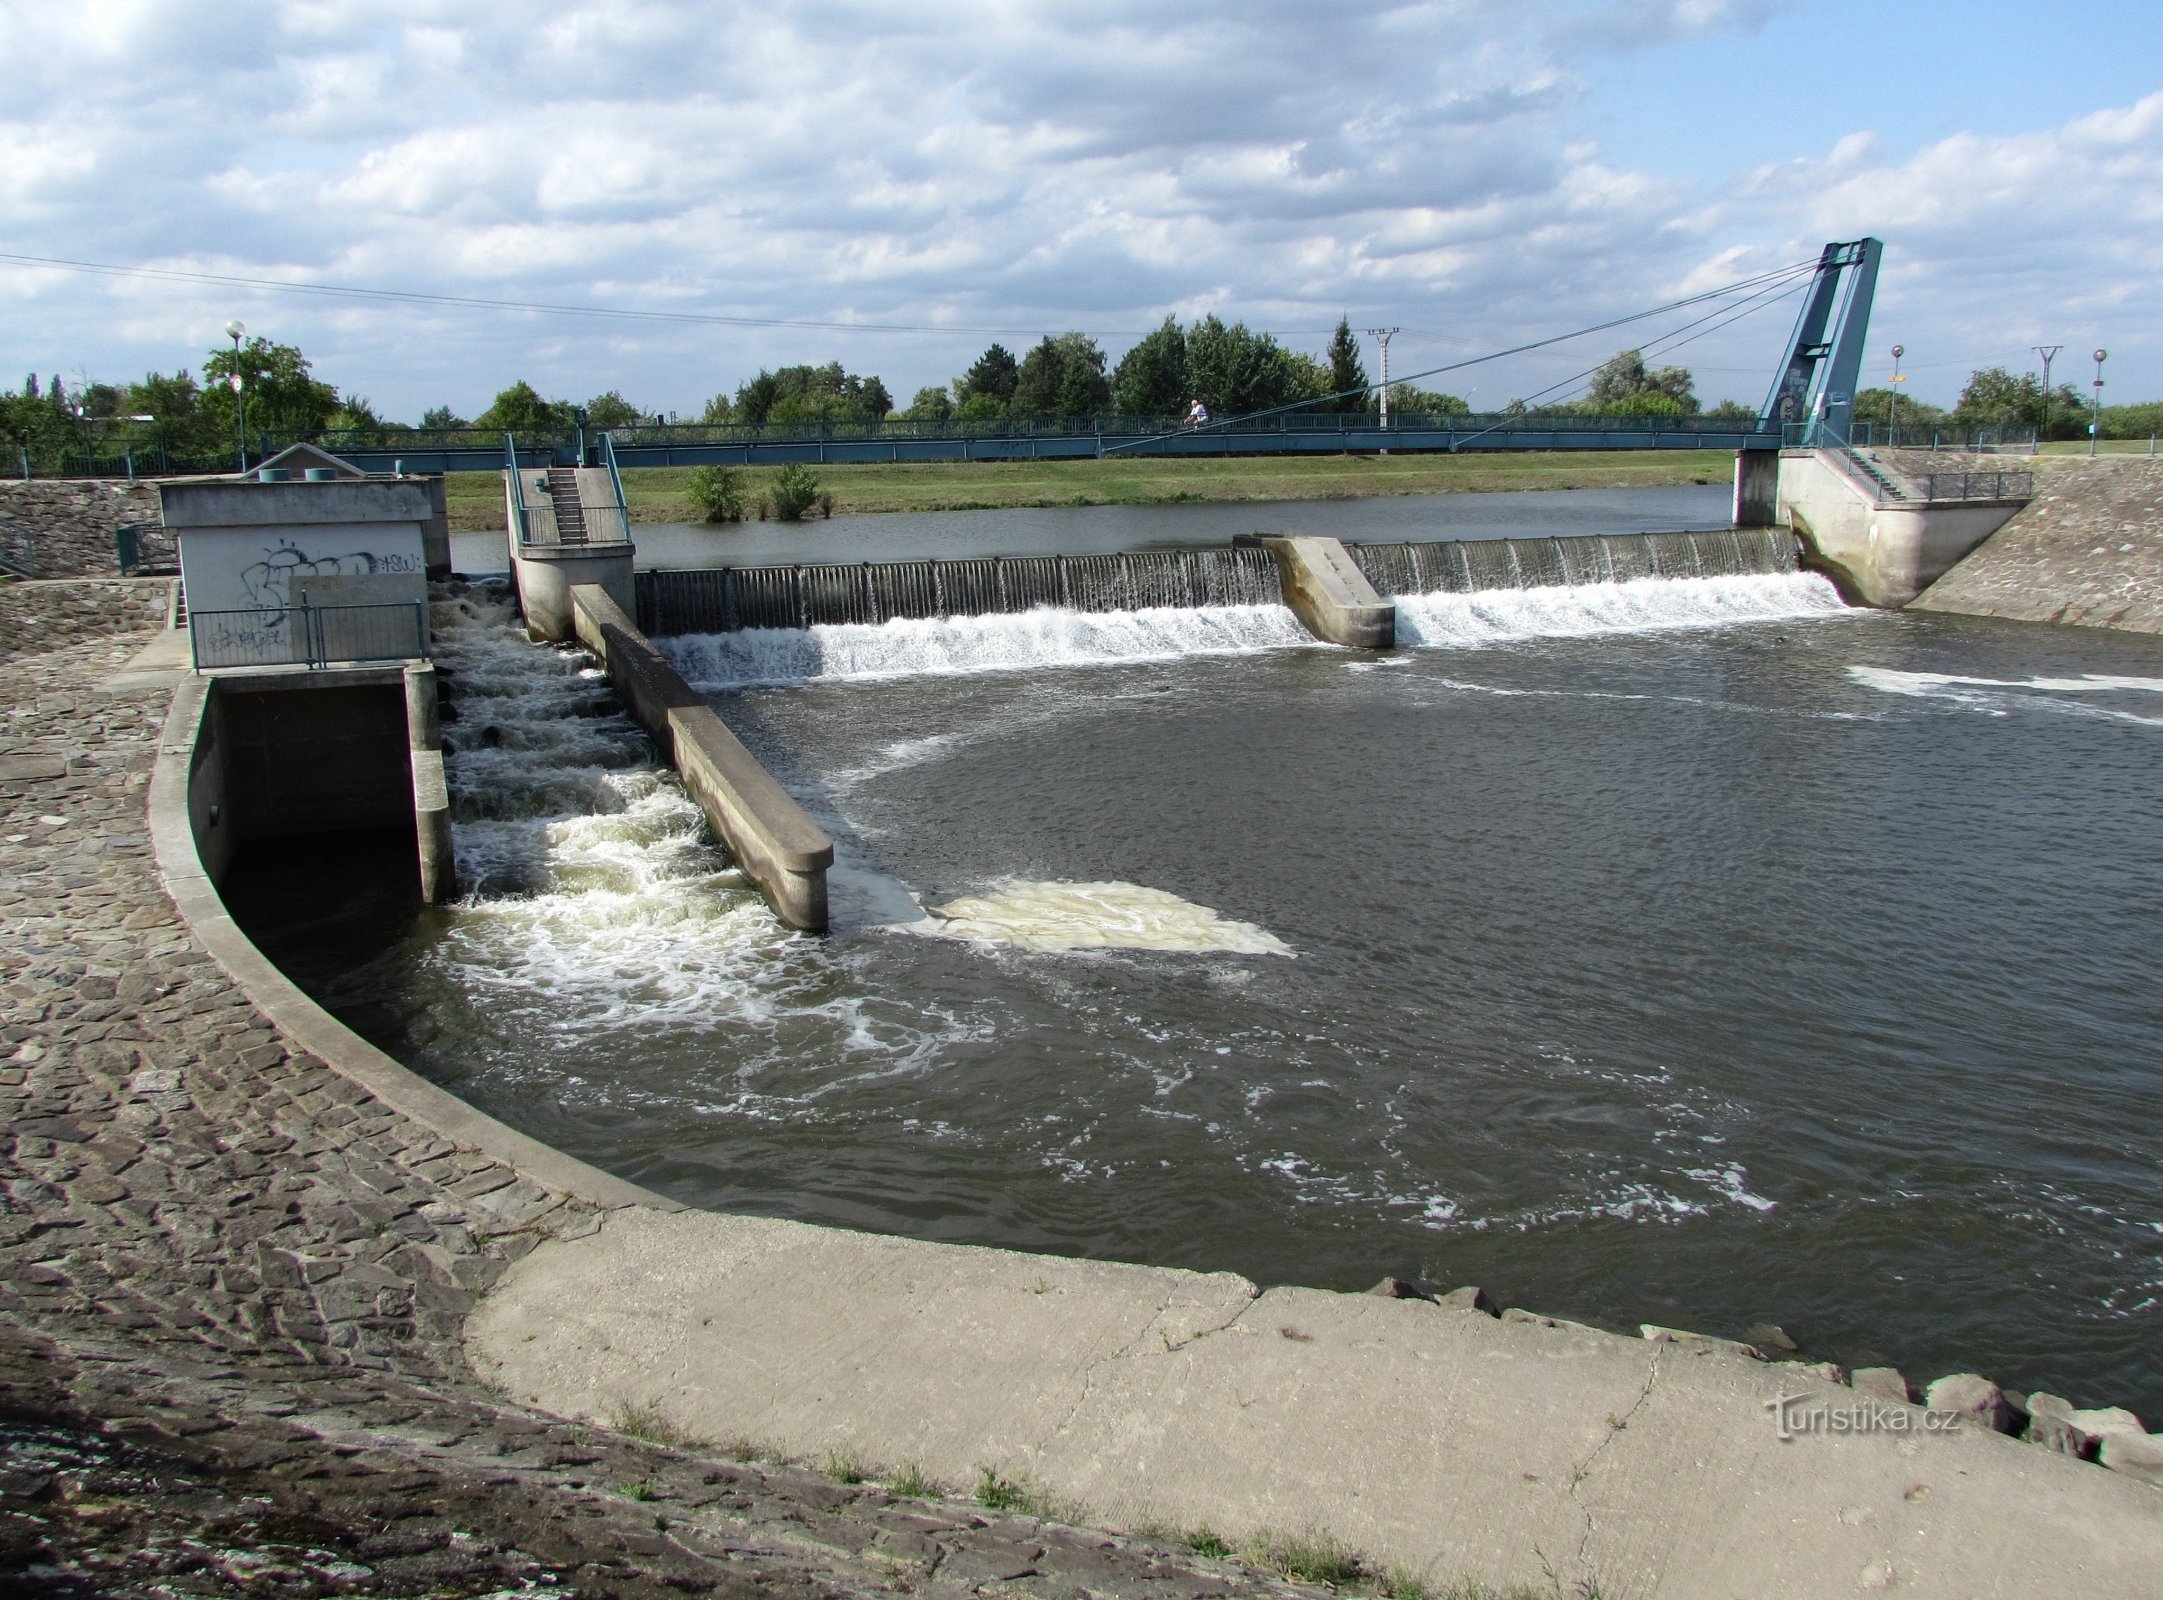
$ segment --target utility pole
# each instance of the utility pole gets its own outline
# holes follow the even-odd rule
[[[1891,398],[1889,406],[1888,447],[1898,448],[1897,425],[1897,404],[1899,392],[1898,385],[1906,380],[1899,368],[1900,362],[1905,353],[1903,345],[1897,344],[1891,348],[1893,362]]]
[[[1377,339],[1379,345],[1380,397],[1379,403],[1381,427],[1386,430],[1389,426],[1390,404],[1389,369],[1389,347],[1391,338],[1401,330],[1397,327],[1366,329],[1368,335]]]
[[[2038,441],[2042,430],[2047,429],[2053,398],[2051,383],[2051,369],[2055,356],[2063,349],[2062,345],[2032,347],[2041,358],[2042,368],[2043,411]]]
[[[2098,347],[2093,354],[2096,372],[2093,382],[2094,398],[2092,422],[2090,428],[2090,457],[2097,455],[2100,432],[2100,413],[2101,395],[2104,384],[2102,369],[2108,353],[2106,349]]]

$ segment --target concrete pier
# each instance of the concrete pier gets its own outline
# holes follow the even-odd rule
[[[578,639],[597,655],[634,716],[658,744],[737,861],[785,924],[805,931],[824,932],[828,918],[826,874],[834,859],[832,843],[638,628],[606,589],[592,584],[571,591],[573,623]]]
[[[1375,589],[1339,541],[1322,536],[1266,537],[1261,541],[1278,562],[1285,601],[1308,631],[1324,642],[1359,648],[1388,649],[1395,645],[1396,610]]]
[[[1782,451],[1777,479],[1778,519],[1806,538],[1814,565],[1827,572],[1851,602],[1889,609],[1907,605],[2020,510],[2020,501],[1920,502],[1888,499],[1836,452],[1827,450]]]
[[[514,535],[511,550],[517,592],[530,636],[540,642],[565,643],[577,635],[570,593],[583,585],[603,588],[626,617],[635,613],[634,548],[629,542],[610,545],[518,545]]]
[[[1775,526],[1779,521],[1779,493],[1781,453],[1773,450],[1744,450],[1736,454],[1731,525],[1740,528]]]
[[[417,848],[422,902],[435,905],[451,897],[455,884],[455,854],[448,789],[441,746],[437,679],[432,665],[416,662],[405,669],[405,694]]]

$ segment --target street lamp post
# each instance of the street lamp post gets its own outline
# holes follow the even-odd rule
[[[1899,370],[1899,363],[1904,354],[1904,345],[1895,344],[1891,350],[1894,364],[1891,379],[1892,388],[1889,408],[1888,447],[1898,448],[1897,425],[1897,404],[1899,391],[1897,385],[1906,380]]]
[[[236,449],[239,471],[244,474],[246,470],[245,427],[245,400],[243,379],[241,373],[241,341],[246,331],[243,323],[238,318],[228,322],[224,331],[233,340],[235,357],[233,369],[229,376],[229,384],[236,399]]]
[[[2100,414],[2101,392],[2104,386],[2102,367],[2108,353],[2106,349],[2098,347],[2093,354],[2096,370],[2093,386],[2094,396],[2090,434],[2090,457],[2097,455],[2100,433]]]

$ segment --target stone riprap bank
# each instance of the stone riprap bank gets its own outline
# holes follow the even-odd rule
[[[2163,458],[2134,456],[2044,457],[2021,463],[2036,469],[2036,497],[2003,527],[1911,603],[1913,609],[2105,627],[2148,633],[2163,632]]]
[[[119,575],[115,537],[121,525],[133,523],[156,528],[161,522],[156,488],[148,483],[95,480],[0,480],[0,555],[26,539],[33,575],[44,578],[91,575]]]
[[[473,1300],[535,1243],[595,1226],[597,1213],[387,1105],[284,1037],[220,968],[161,891],[144,812],[170,693],[105,688],[144,642],[138,633],[0,662],[0,1114],[0,1590],[230,1592],[274,1582],[280,1595],[520,1592],[647,1596],[706,1591],[796,1597],[965,1592],[990,1584],[1160,1599],[1295,1592],[1266,1578],[1113,1538],[946,1502],[917,1502],[795,1470],[704,1459],[534,1412],[470,1377],[460,1339]]]

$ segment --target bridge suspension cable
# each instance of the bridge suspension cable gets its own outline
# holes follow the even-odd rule
[[[1649,319],[1714,300],[1726,300],[1743,291],[1789,290],[1815,272],[1819,263],[1812,259],[1769,270],[1719,288],[1680,298],[1652,308],[1555,335],[1430,368],[1392,381],[1406,383],[1465,369]],[[1374,392],[1378,385],[1370,383],[1319,396],[1212,421],[1202,426],[1106,446],[1105,455],[1148,445],[1186,433],[1204,433]],[[1730,303],[1714,314],[1734,309]]]

